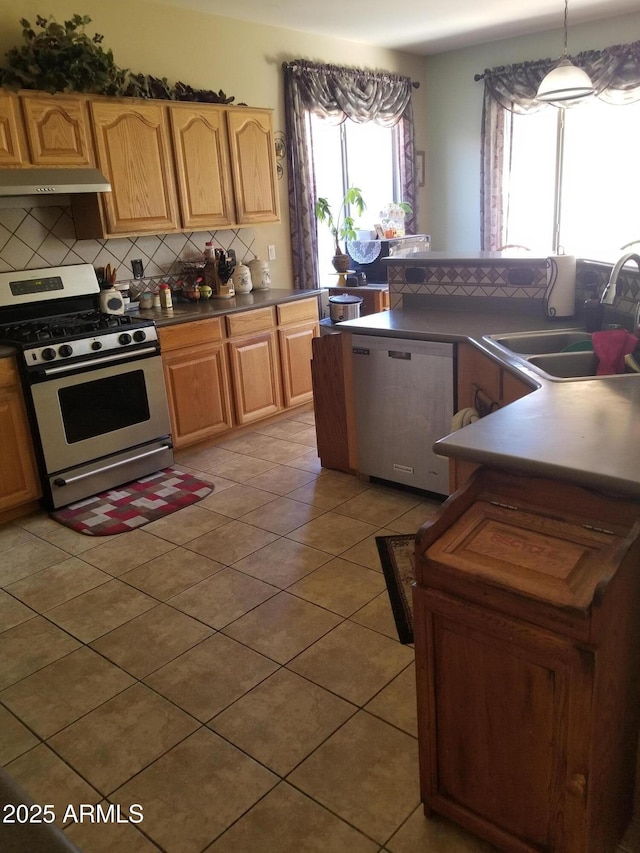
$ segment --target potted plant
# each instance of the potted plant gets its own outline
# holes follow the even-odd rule
[[[366,208],[366,204],[363,200],[361,190],[356,187],[348,187],[337,213],[334,219],[330,203],[323,197],[318,198],[315,205],[315,213],[319,222],[326,222],[335,242],[335,254],[332,260],[333,265],[337,272],[347,272],[349,265],[349,258],[340,245],[340,240],[355,240],[356,236],[353,217],[349,213],[350,205],[354,205],[360,217]]]

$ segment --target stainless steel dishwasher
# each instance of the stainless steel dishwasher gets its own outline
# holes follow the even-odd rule
[[[354,389],[359,473],[441,494],[448,494],[448,460],[433,453],[432,446],[435,441],[450,433],[454,402],[453,381],[453,344],[385,337],[352,335]]]

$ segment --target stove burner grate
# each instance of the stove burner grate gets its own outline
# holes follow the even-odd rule
[[[0,339],[13,343],[28,344],[51,341],[58,341],[83,335],[88,336],[105,331],[113,330],[121,327],[147,325],[146,321],[141,321],[128,315],[118,315],[108,314],[95,310],[91,310],[72,314],[23,321],[0,326]]]

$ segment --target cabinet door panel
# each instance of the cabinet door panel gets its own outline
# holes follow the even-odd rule
[[[59,95],[54,96],[23,94],[21,98],[32,163],[38,166],[86,166],[93,165],[94,159],[90,141],[90,133],[88,128],[86,100],[78,97]]]
[[[236,408],[236,417],[239,424],[250,423],[278,412],[281,407],[279,385],[279,374],[277,358],[275,333],[271,332],[248,338],[229,342],[231,368]]]
[[[36,499],[41,494],[36,468],[28,422],[20,389],[16,387],[0,387],[0,435],[2,439],[0,446],[0,511],[9,509]],[[3,375],[0,379],[5,380],[7,376]]]
[[[121,233],[168,232],[178,230],[176,194],[169,153],[164,107],[156,104],[130,105],[119,102],[94,101],[91,105],[99,165],[111,182],[113,192],[103,194],[109,233]]]
[[[279,338],[283,381],[284,403],[285,407],[295,406],[312,400],[313,392],[311,370],[312,348],[312,340],[318,333],[318,327],[316,323],[279,330]]]
[[[271,124],[271,114],[266,111],[237,108],[230,108],[227,113],[236,204],[237,223],[242,224],[250,224],[260,222],[279,222],[279,214],[274,139]]]
[[[174,445],[179,448],[227,431],[232,425],[230,400],[224,344],[186,348],[163,356],[165,379],[168,395]]]
[[[11,93],[0,91],[0,166],[11,166],[24,165],[28,164],[25,145],[21,130],[21,118],[19,112],[19,105],[17,96]]]
[[[223,110],[212,106],[171,105],[170,114],[177,173],[182,224],[186,228],[213,228],[232,224],[234,219],[227,136]]]

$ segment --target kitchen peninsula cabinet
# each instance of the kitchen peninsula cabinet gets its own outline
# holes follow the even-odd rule
[[[222,332],[222,318],[214,318],[160,329],[159,334],[163,357],[164,372],[171,420],[174,446],[180,448],[227,432],[233,425],[227,361]]]
[[[570,484],[484,469],[417,534],[414,604],[421,794],[426,813],[436,812],[448,817],[508,853],[613,853],[631,816],[640,705],[637,650],[640,639],[640,504],[629,499],[617,499]]]
[[[227,316],[228,349],[236,419],[238,424],[245,425],[272,415],[283,409],[274,316],[274,309],[269,307]]]
[[[17,365],[14,358],[2,358],[0,362],[0,434],[2,438],[0,445],[0,510],[4,521],[11,510],[29,502],[34,501],[40,496],[40,489],[29,426],[20,384]]]

